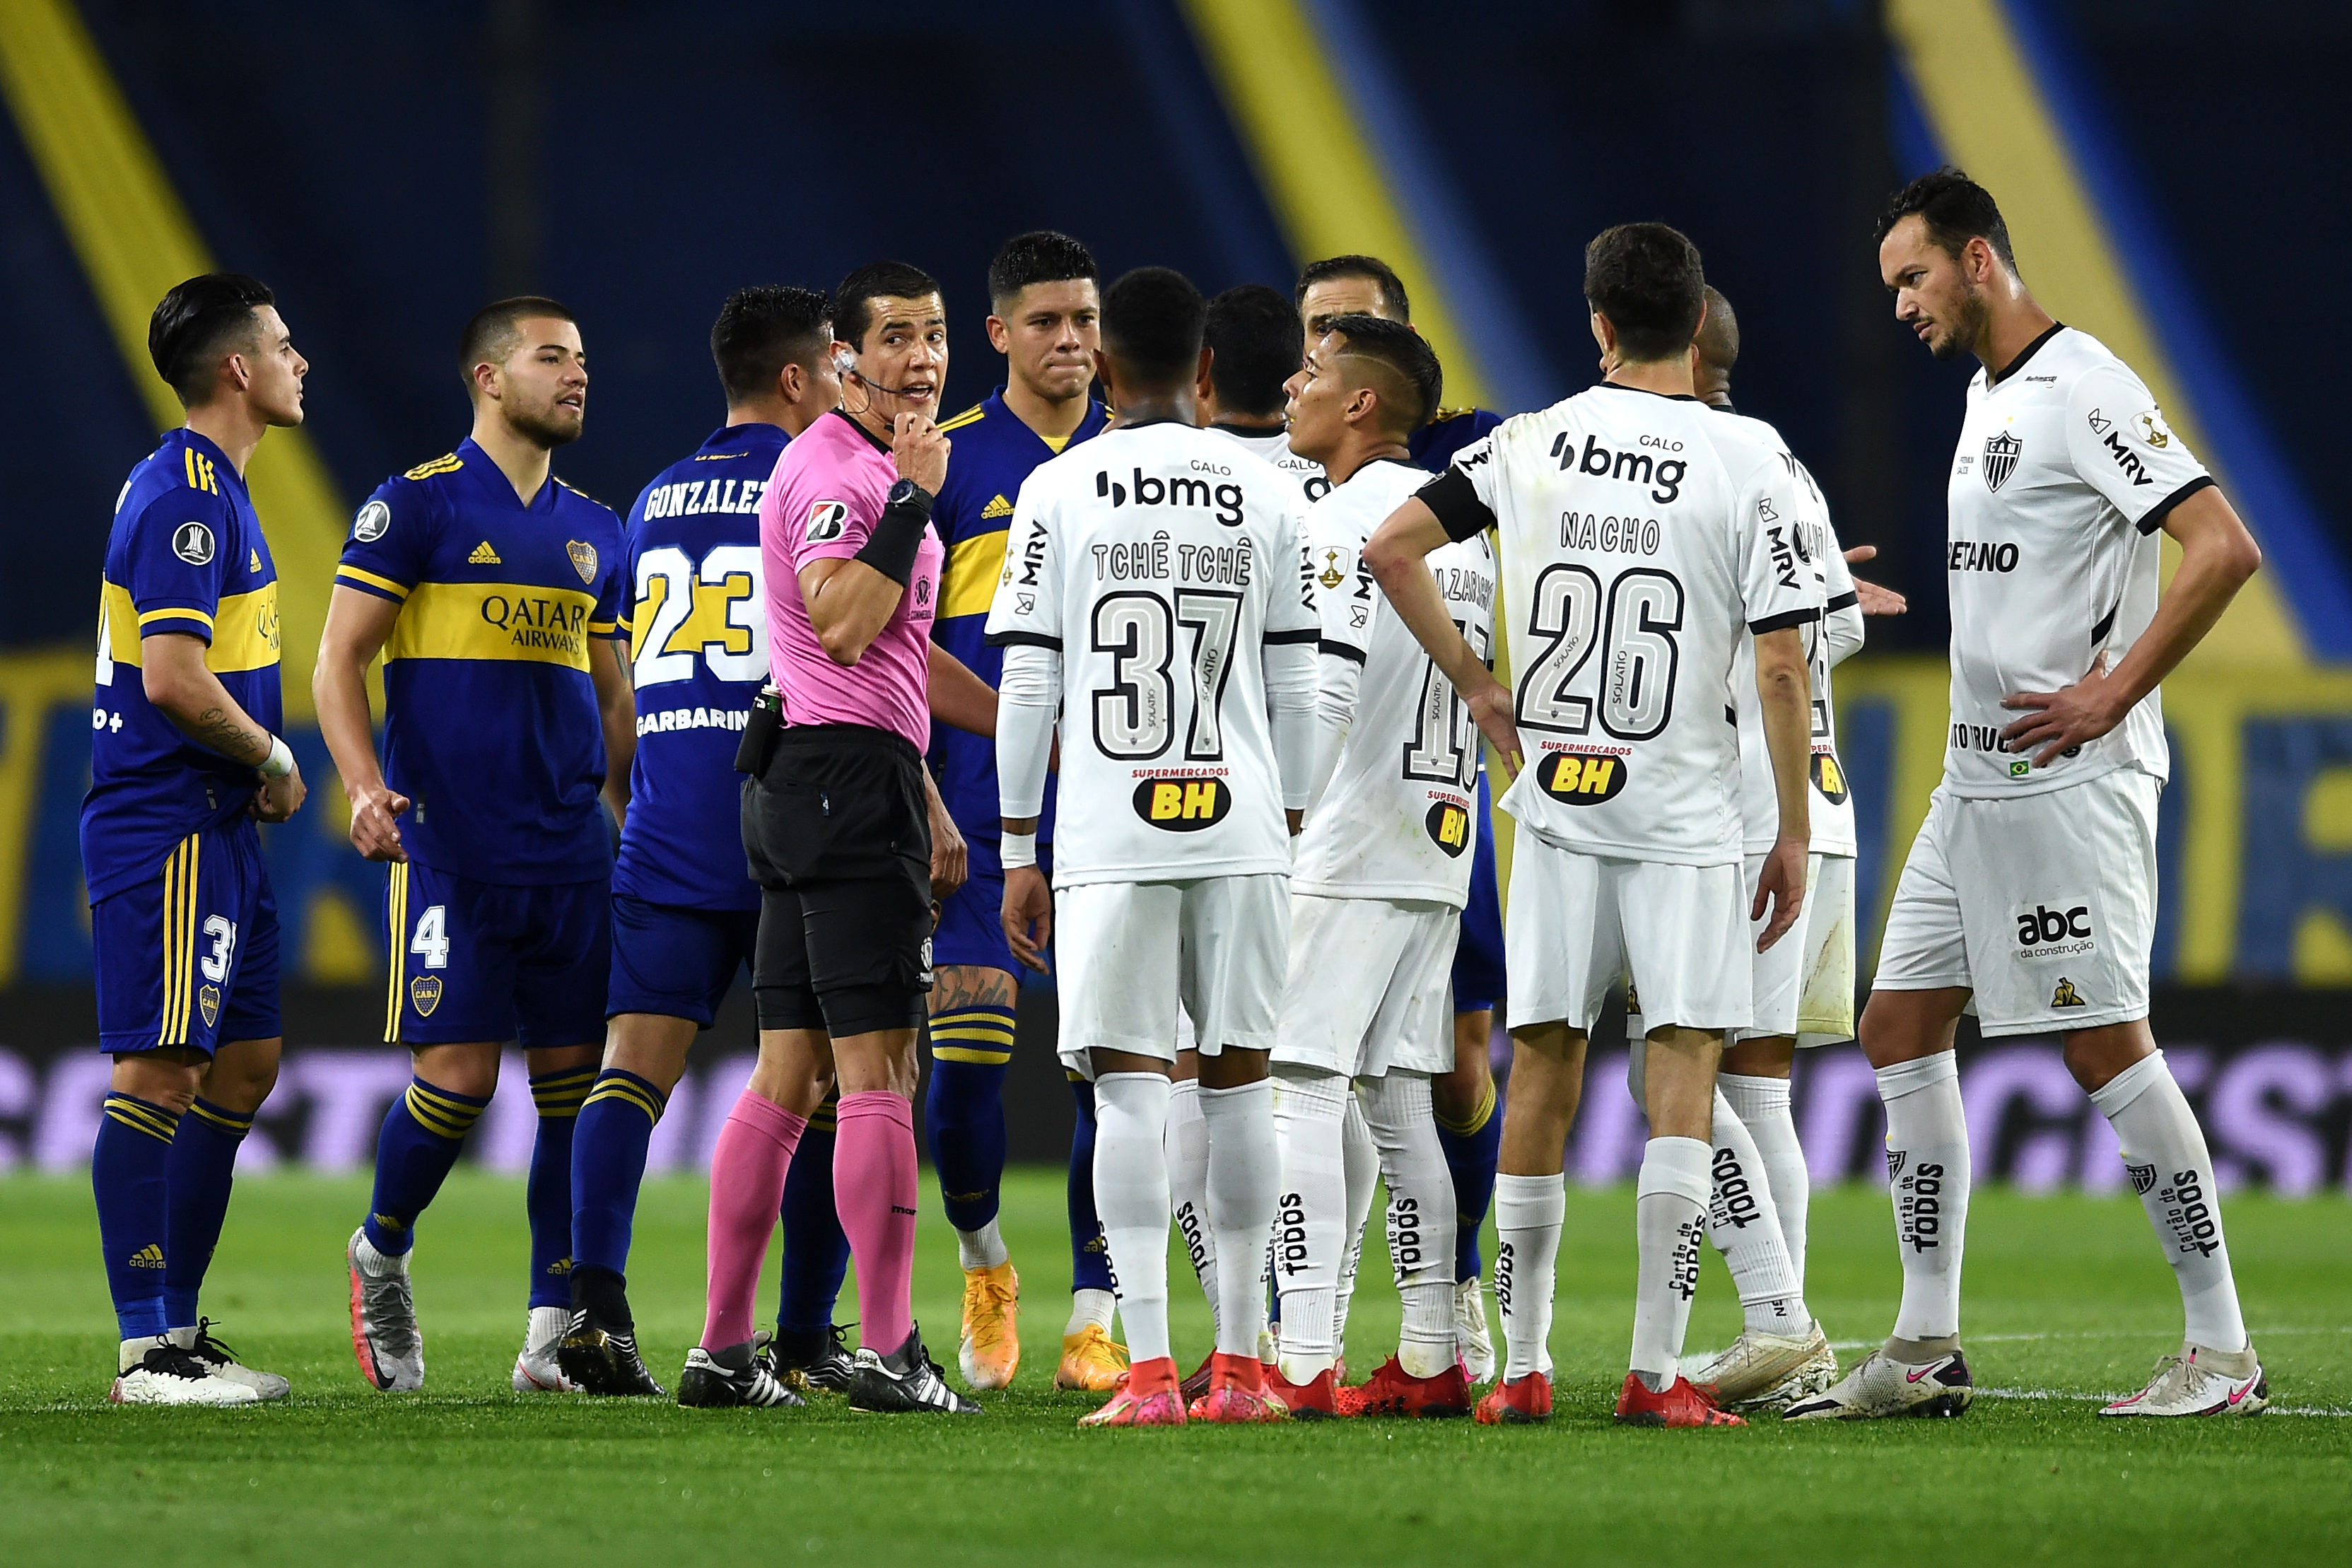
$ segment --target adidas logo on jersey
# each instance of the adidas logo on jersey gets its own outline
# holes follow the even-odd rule
[[[127,1261],[130,1267],[140,1268],[161,1269],[166,1268],[166,1261],[160,1245],[150,1243],[132,1255]]]
[[[1184,506],[1202,508],[1216,507],[1216,521],[1229,527],[1238,527],[1244,521],[1244,490],[1237,481],[1211,485],[1207,479],[1184,477],[1166,478],[1144,475],[1139,467],[1132,470],[1131,486],[1113,479],[1107,470],[1097,470],[1096,491],[1098,498],[1108,498],[1115,510],[1131,503],[1139,506]],[[1218,467],[1213,470],[1221,474],[1230,471]],[[1197,460],[1195,467],[1211,467]]]
[[[982,510],[982,518],[987,520],[1011,517],[1014,510],[1013,505],[1000,492],[992,498]]]
[[[488,541],[483,541],[472,551],[467,559],[469,564],[485,565],[503,564],[501,559]]]
[[[1548,794],[1568,805],[1585,805],[1601,804],[1621,794],[1628,778],[1628,759],[1557,752],[1544,758],[1538,770],[1538,784]]]
[[[1192,832],[1209,827],[1224,819],[1232,808],[1232,792],[1222,778],[1181,777],[1147,779],[1138,784],[1132,801],[1138,817],[1155,827],[1175,832]]]
[[[259,574],[262,569],[262,563],[258,554],[257,548],[249,549],[249,574]]]

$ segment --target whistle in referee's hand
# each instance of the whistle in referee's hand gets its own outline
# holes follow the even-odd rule
[[[763,685],[753,700],[734,763],[735,771],[756,778],[763,775],[779,742],[784,724],[781,694],[772,684]]]

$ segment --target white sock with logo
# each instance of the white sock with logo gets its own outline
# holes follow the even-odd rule
[[[1742,1304],[1747,1330],[1786,1336],[1803,1335],[1811,1323],[1786,1244],[1770,1186],[1760,1171],[1761,1160],[1748,1131],[1718,1088],[1712,1112],[1713,1145],[1706,1222],[1707,1236],[1722,1256]]]
[[[1718,1089],[1752,1139],[1775,1205],[1789,1259],[1800,1289],[1805,1278],[1810,1190],[1810,1171],[1794,1127],[1789,1079],[1718,1074]]]
[[[1094,1169],[1097,1205],[1109,1251],[1130,1357],[1138,1363],[1169,1356],[1167,1248],[1171,1210],[1164,1144],[1171,1080],[1155,1073],[1110,1073],[1096,1080],[1097,1128]]]
[[[1955,1055],[1949,1050],[1875,1070],[1887,1121],[1887,1163],[1904,1280],[1901,1304],[1893,1332],[1897,1339],[1922,1341],[1954,1339],[1958,1335],[1961,1268],[1971,1165]]]
[[[1341,1131],[1350,1088],[1343,1076],[1281,1067],[1276,1087],[1275,1114],[1281,1164],[1281,1193],[1274,1236],[1273,1271],[1281,1303],[1281,1370],[1286,1380],[1304,1384],[1332,1364],[1338,1351],[1333,1338],[1336,1289],[1346,1243],[1346,1203]]]
[[[1009,1260],[1009,1253],[1002,1237],[998,1218],[992,1216],[984,1226],[975,1230],[957,1230],[960,1266],[966,1270],[997,1268]]]
[[[1363,1237],[1380,1170],[1379,1155],[1356,1096],[1351,1091],[1347,1099],[1341,1130],[1346,1200],[1347,1242],[1335,1293],[1332,1342],[1344,1353],[1345,1333],[1361,1258]]]
[[[2225,1353],[2242,1350],[2249,1342],[2222,1230],[2219,1197],[2205,1137],[2159,1049],[2116,1075],[2089,1097],[2115,1128],[2127,1170],[2175,1274],[2183,1299],[2186,1341]]]
[[[1223,1354],[1256,1357],[1267,1314],[1262,1279],[1257,1270],[1242,1265],[1262,1255],[1276,1215],[1281,1172],[1273,1116],[1273,1083],[1263,1080],[1225,1089],[1201,1088],[1199,1097],[1209,1136],[1206,1190],[1207,1215],[1219,1255],[1232,1265],[1220,1272],[1215,1348]]]
[[[1065,1337],[1075,1336],[1092,1327],[1109,1332],[1117,1305],[1117,1297],[1113,1291],[1080,1288],[1073,1292],[1071,1311],[1064,1331]]]
[[[1357,1096],[1390,1193],[1386,1224],[1391,1267],[1402,1306],[1398,1361],[1408,1375],[1423,1378],[1439,1375],[1456,1357],[1453,1279],[1456,1218],[1455,1194],[1437,1136],[1429,1076],[1410,1071],[1393,1071],[1363,1082]]]
[[[1655,1391],[1663,1391],[1677,1375],[1698,1268],[1698,1253],[1707,1209],[1712,1150],[1706,1140],[1658,1136],[1648,1141],[1637,1177],[1636,1218],[1638,1254],[1635,1312],[1630,1366]]]
[[[1166,1127],[1165,1161],[1171,1197],[1173,1223],[1181,1237],[1198,1281],[1207,1300],[1213,1326],[1218,1311],[1218,1258],[1207,1215],[1208,1130],[1202,1115],[1196,1079],[1172,1082]]]
[[[1516,1381],[1534,1372],[1551,1372],[1548,1338],[1552,1317],[1556,1261],[1565,1209],[1564,1178],[1561,1174],[1534,1175],[1498,1174],[1494,1194],[1498,1237],[1493,1286],[1506,1343],[1504,1381]]]

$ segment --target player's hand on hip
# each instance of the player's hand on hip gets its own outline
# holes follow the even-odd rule
[[[351,793],[350,838],[353,847],[369,860],[404,863],[408,859],[395,820],[411,807],[410,799],[385,787],[362,787]]]
[[[943,483],[952,443],[939,431],[934,422],[919,414],[901,412],[894,420],[892,452],[898,475],[936,495]]]
[[[1756,942],[1758,952],[1769,951],[1790,931],[1802,909],[1806,891],[1809,844],[1801,838],[1782,837],[1765,857],[1749,917],[1751,921],[1763,918],[1769,906],[1772,917]]]
[[[969,854],[967,842],[950,817],[934,806],[930,812],[932,846],[930,862],[930,875],[933,898],[943,899],[963,885],[969,879]]]
[[[2001,708],[2028,713],[2001,731],[2004,750],[2014,754],[2034,750],[2032,764],[2043,768],[2066,752],[2104,736],[2116,727],[2129,708],[2109,684],[2106,655],[2103,650],[2082,680],[2054,692],[2017,692],[2002,700]]]
[[[1020,963],[1043,974],[1051,973],[1043,954],[1052,940],[1053,910],[1051,890],[1042,871],[1035,866],[1006,868],[1001,922],[1010,948]]]
[[[1515,779],[1524,764],[1524,749],[1517,726],[1513,700],[1508,689],[1490,677],[1486,685],[1465,697],[1465,703],[1480,731],[1499,755],[1509,777]]]
[[[1858,607],[1865,617],[1897,616],[1907,612],[1907,599],[1906,595],[1859,577],[1853,579]],[[1879,553],[1874,545],[1861,545],[1843,551],[1843,558],[1850,566],[1867,563]]]
[[[282,778],[263,780],[249,805],[248,811],[258,822],[273,824],[287,821],[297,812],[307,797],[307,787],[297,764]]]

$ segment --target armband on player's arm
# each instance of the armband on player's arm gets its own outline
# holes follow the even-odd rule
[[[1261,658],[1266,693],[1268,719],[1286,810],[1301,810],[1307,805],[1314,788],[1319,725],[1317,716],[1317,649],[1310,643],[1267,641],[1262,647]]]
[[[1007,821],[1032,820],[1042,814],[1055,719],[1060,705],[1062,676],[1060,649],[1024,641],[1006,645],[999,699],[996,741],[1002,818]]]
[[[1458,542],[1474,538],[1498,524],[1494,512],[1479,497],[1470,477],[1458,468],[1450,468],[1421,488],[1416,494],[1436,518],[1450,540]]]
[[[910,480],[901,480],[891,489],[891,497],[862,548],[852,557],[905,587],[911,583],[917,559],[929,522],[935,498]]]

